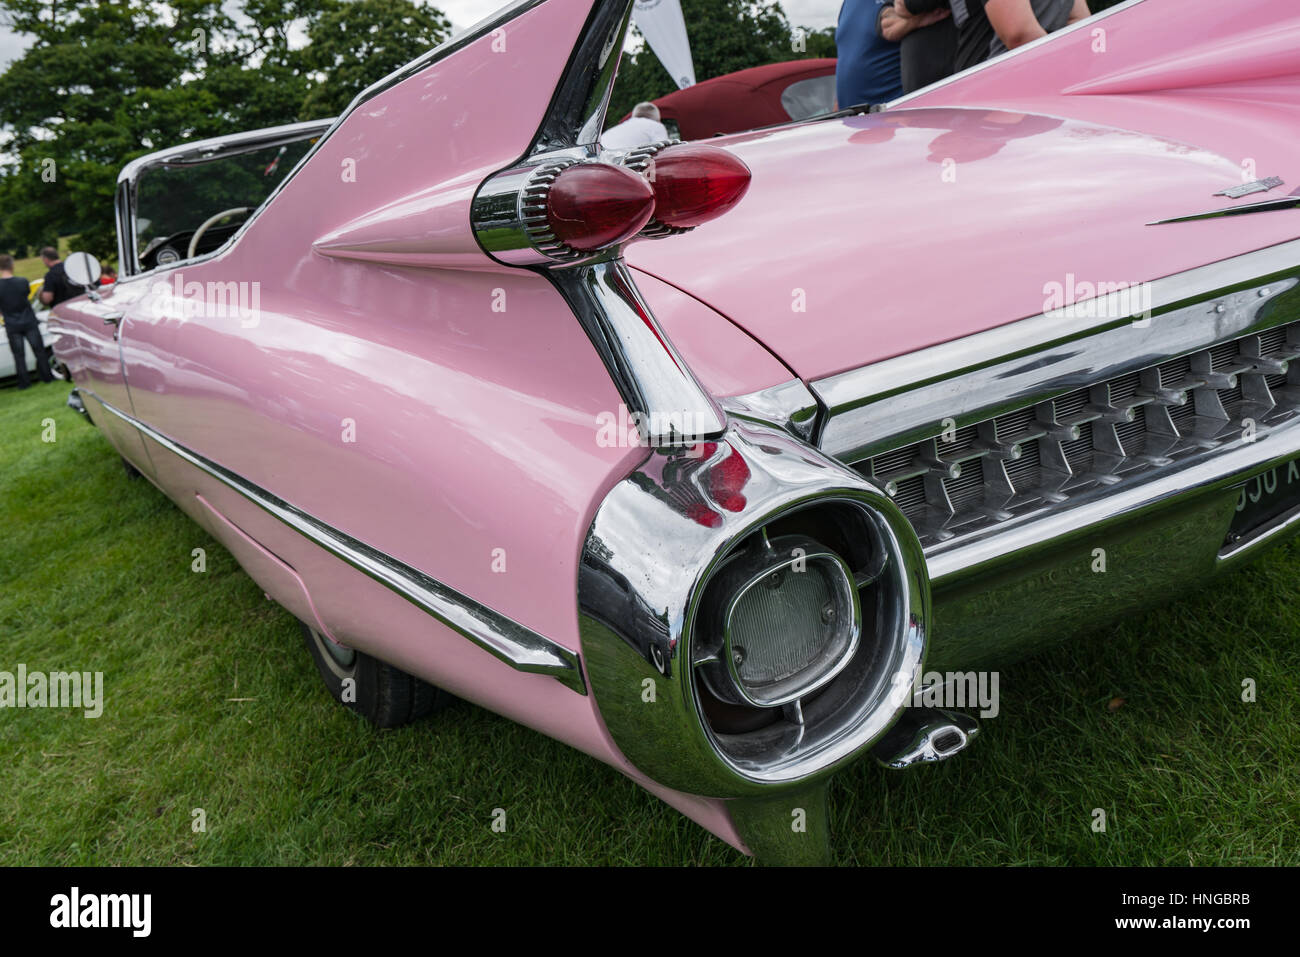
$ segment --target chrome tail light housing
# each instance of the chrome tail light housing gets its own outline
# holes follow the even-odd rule
[[[793,436],[768,426],[733,419],[724,437],[692,447],[653,451],[643,467],[609,492],[591,525],[580,570],[579,605],[582,650],[592,693],[612,738],[630,761],[655,781],[684,792],[724,798],[747,797],[807,784],[863,754],[892,725],[908,702],[922,666],[929,613],[929,585],[919,541],[899,510],[878,487]]]

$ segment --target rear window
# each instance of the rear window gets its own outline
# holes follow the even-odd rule
[[[791,84],[781,93],[781,105],[792,120],[802,120],[824,113],[833,112],[835,105],[835,79],[833,74],[799,80]]]
[[[144,269],[188,259],[188,244],[195,231],[210,217],[225,210],[240,208],[251,211],[260,205],[292,170],[313,144],[316,136],[293,143],[222,156],[206,162],[166,165],[144,171],[139,179],[136,210],[137,255]],[[195,256],[217,249],[241,224],[247,212],[214,223],[201,234]]]

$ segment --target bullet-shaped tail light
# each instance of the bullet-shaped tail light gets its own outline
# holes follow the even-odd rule
[[[583,252],[594,252],[623,242],[639,232],[651,219],[655,206],[655,194],[644,178],[622,167],[601,163],[584,163],[570,166],[559,172],[546,193],[546,223],[555,238],[571,249]]]
[[[717,147],[694,144],[670,146],[656,154],[647,165],[646,174],[653,187],[654,207],[651,229],[660,224],[674,231],[689,229],[716,218],[734,207],[748,190],[752,175],[746,164],[730,152]]]

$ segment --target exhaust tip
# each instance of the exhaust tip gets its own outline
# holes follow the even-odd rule
[[[908,710],[872,749],[872,753],[881,764],[892,769],[903,769],[918,764],[942,761],[965,749],[979,731],[978,722],[968,715],[941,710],[917,711]]]

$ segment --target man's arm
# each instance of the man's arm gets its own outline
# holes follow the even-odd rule
[[[950,11],[946,5],[935,6],[933,10],[923,13],[913,13],[907,6],[908,0],[895,0],[893,6],[883,6],[878,24],[880,35],[887,41],[897,43],[910,32],[930,25],[950,15]],[[911,0],[911,2],[925,2],[925,0]]]
[[[905,12],[898,9],[901,4],[886,4],[880,9],[876,26],[878,35],[887,41],[898,44],[904,36],[912,30],[911,18]]]
[[[987,0],[984,8],[991,25],[1004,45],[1010,50],[1045,36],[1046,32],[1035,17],[1029,0]]]
[[[39,293],[39,297],[42,303],[49,306],[53,300],[53,293],[42,288],[42,291]]]
[[[1075,0],[1067,23],[1073,23],[1086,18],[1091,15],[1087,0]]]

